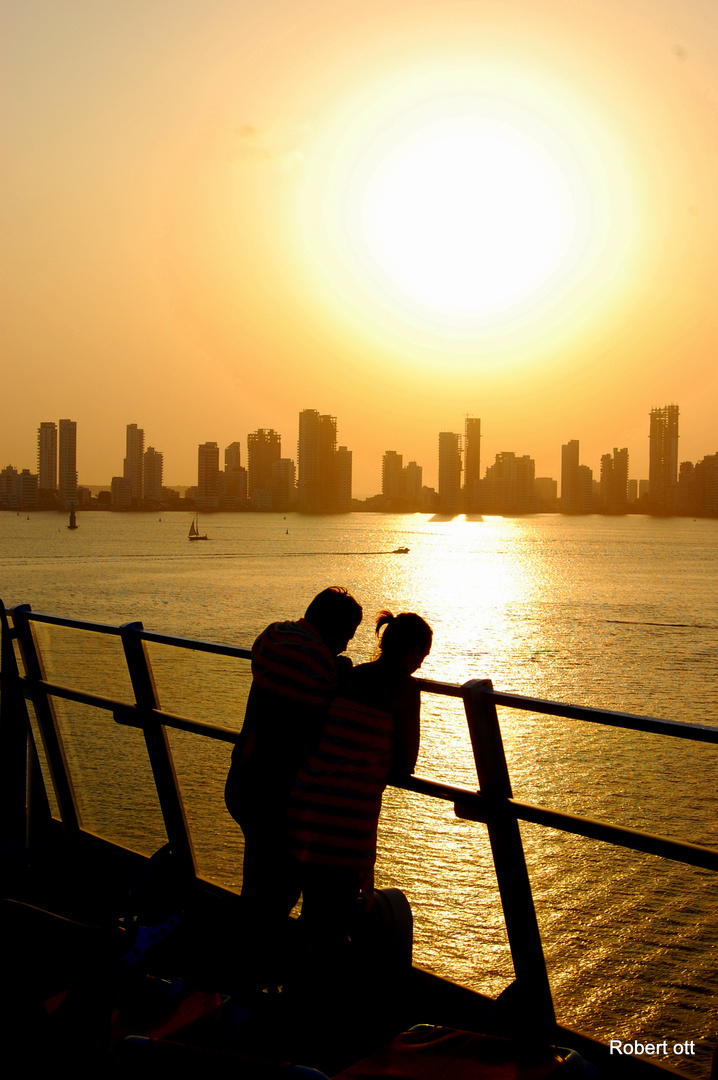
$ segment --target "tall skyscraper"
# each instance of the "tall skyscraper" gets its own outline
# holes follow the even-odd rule
[[[163,454],[152,447],[148,447],[144,454],[143,465],[143,479],[144,501],[156,505],[160,503],[162,499],[163,467]]]
[[[58,502],[64,510],[77,503],[77,476],[76,453],[77,426],[75,421],[62,418],[59,422],[59,435],[58,442],[59,446],[58,487]]]
[[[230,472],[241,467],[241,445],[239,441],[235,441],[225,448],[224,457],[225,473]]]
[[[398,500],[405,498],[406,479],[403,467],[403,456],[394,451],[388,450],[383,454],[382,465],[382,495],[389,500]]]
[[[438,493],[440,510],[444,513],[458,513],[460,508],[462,463],[461,462],[461,436],[456,433],[442,431],[439,435],[439,486]]]
[[[418,465],[417,461],[410,461],[404,469],[406,476],[406,495],[408,506],[415,509],[420,508],[422,494],[423,472],[422,466]]]
[[[52,422],[42,422],[38,430],[37,444],[38,448],[38,482],[40,491],[46,493],[56,493],[58,485],[57,474],[58,441],[56,424]]]
[[[581,496],[581,487],[579,473],[579,440],[571,440],[562,446],[561,471],[561,491],[560,500],[562,512],[570,514],[580,513],[582,501]]]
[[[272,479],[271,483],[272,505],[273,510],[285,511],[293,508],[296,495],[296,470],[294,460],[287,458],[281,458],[272,463]]]
[[[248,496],[255,509],[270,509],[272,505],[272,466],[281,459],[281,436],[272,429],[259,429],[247,436],[248,456]]]
[[[339,446],[336,453],[337,489],[337,510],[345,513],[351,511],[352,491],[352,465],[353,453],[345,446]]]
[[[534,486],[535,474],[535,462],[529,455],[517,457],[514,452],[502,452],[495,455],[495,463],[486,469],[486,476],[484,482],[484,504],[487,511],[497,513],[529,513],[536,509],[536,499]]]
[[[718,452],[711,455],[707,455],[695,464],[695,470],[697,506],[697,512],[703,515],[718,517]]]
[[[589,466],[579,464],[578,472],[579,508],[577,512],[587,514],[592,512],[594,508],[594,490],[593,473]],[[600,489],[598,482],[596,485],[598,497]]]
[[[198,504],[205,509],[217,509],[219,504],[220,473],[219,468],[219,448],[217,442],[207,442],[198,446]]]
[[[465,421],[464,446],[464,476],[463,487],[464,507],[469,513],[480,509],[481,454],[480,456],[481,418],[467,417]]]
[[[241,466],[241,449],[239,440],[226,447],[224,454],[224,471],[222,486],[223,496],[231,507],[237,509],[244,508],[247,501],[247,470]]]
[[[628,497],[628,448],[620,449],[614,447],[613,454],[604,454],[601,459],[601,478],[600,482],[602,511],[609,513],[625,513],[627,509]]]
[[[126,431],[126,455],[124,460],[123,477],[129,481],[131,503],[132,507],[140,507],[142,503],[144,494],[143,487],[144,430],[138,428],[137,423],[127,425]]]
[[[674,509],[678,472],[679,406],[669,405],[662,408],[653,408],[650,413],[649,450],[649,501],[652,509],[658,512],[667,512]]]
[[[303,512],[316,513],[336,511],[339,505],[339,472],[337,456],[336,417],[324,415],[315,410],[303,410],[299,415],[298,457],[298,506]]]

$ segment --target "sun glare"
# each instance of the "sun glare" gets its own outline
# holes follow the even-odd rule
[[[381,163],[368,185],[361,211],[361,224],[368,251],[375,260],[377,274],[386,273],[387,284],[439,312],[467,316],[496,312],[517,302],[559,267],[569,251],[573,228],[573,209],[569,190],[550,161],[519,132],[497,124],[472,118],[454,118],[442,124],[419,130],[386,161]]]
[[[336,105],[317,136],[309,159],[300,212],[304,256],[309,255],[320,290],[357,327],[387,342],[393,336],[425,348],[471,351],[479,340],[525,336],[551,320],[566,323],[572,310],[585,314],[588,299],[600,304],[619,289],[628,271],[637,222],[627,163],[606,120],[564,88],[525,71],[476,63],[405,73],[361,88]]]

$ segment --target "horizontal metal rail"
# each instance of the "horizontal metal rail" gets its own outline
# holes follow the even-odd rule
[[[509,799],[498,804],[484,802],[483,806],[475,802],[480,796],[473,794],[471,799],[460,798],[455,804],[455,812],[458,818],[488,823],[493,815],[510,812],[520,820],[553,828],[562,831],[605,842],[632,850],[654,855],[710,870],[718,871],[718,850],[705,846],[693,844],[632,828],[614,825],[589,818]]]
[[[718,871],[718,850],[627,827],[612,824],[511,799],[494,801],[469,788],[412,775],[405,778],[393,777],[392,786],[453,803],[457,817],[486,824],[494,816],[508,811],[519,820],[540,825],[633,850],[666,858],[702,868]],[[156,709],[149,709],[41,680],[31,683],[21,676],[26,698],[32,701],[36,693],[55,696],[112,712],[115,721],[120,725],[143,729],[149,724],[154,723],[230,744],[236,741],[239,730],[186,717]]]
[[[534,698],[482,687],[481,692],[494,704],[510,708],[616,727],[718,744],[718,726],[675,721]],[[142,629],[137,631],[138,638],[147,642],[194,651],[247,659],[251,659],[251,649],[201,640],[163,634]],[[80,630],[92,631],[120,637],[119,627],[26,611],[28,620]],[[465,686],[426,679],[417,679],[420,689],[428,693],[465,699]]]
[[[207,641],[190,639],[182,637],[171,637],[141,629],[137,634],[141,640],[188,650],[251,660],[251,649],[243,647],[225,645]]]
[[[193,651],[225,655],[245,659],[251,659],[251,649],[195,639],[157,633],[142,629],[137,631],[138,637],[142,640]],[[27,609],[21,604],[16,610],[22,611],[27,621],[53,625],[74,630],[89,631],[111,636],[121,637],[121,627],[44,614]]]
[[[30,621],[59,626],[78,630],[82,630],[112,636],[120,637],[120,630],[118,626],[48,615],[33,611],[26,605],[17,605],[16,607],[9,609],[11,614],[18,612]]]
[[[718,727],[709,725],[678,721],[674,721],[583,706],[576,706],[499,691],[486,691],[482,690],[495,704],[520,710],[552,715],[615,727],[647,732],[703,742],[718,743]]]

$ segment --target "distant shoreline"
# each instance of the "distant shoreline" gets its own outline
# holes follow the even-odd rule
[[[379,516],[412,516],[423,515],[430,519],[451,520],[465,516],[468,520],[480,521],[483,517],[526,518],[545,516],[558,516],[570,518],[604,517],[611,518],[643,517],[660,518],[684,518],[698,520],[718,520],[718,514],[711,514],[652,512],[644,508],[630,509],[623,512],[604,512],[596,510],[581,514],[565,512],[558,509],[544,508],[530,511],[502,510],[496,509],[472,512],[460,511],[453,513],[430,510],[402,509],[380,509],[375,506],[365,506],[360,503],[349,510],[305,511],[294,509],[283,510],[247,508],[212,508],[198,507],[202,516],[222,514],[242,515],[247,514],[273,515],[284,518],[288,514],[309,518],[318,517],[348,516],[354,513],[369,514]],[[104,505],[95,505],[76,509],[76,514],[103,513],[136,515],[143,514],[194,514],[198,508],[191,502],[184,506],[165,506],[154,508],[133,508],[119,509]],[[0,513],[18,516],[27,516],[39,513],[52,513],[65,518],[69,511],[51,508],[16,508],[0,507]]]

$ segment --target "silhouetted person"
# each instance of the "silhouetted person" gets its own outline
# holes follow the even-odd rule
[[[256,964],[263,947],[271,967],[272,939],[298,899],[300,891],[297,870],[290,853],[286,828],[286,804],[297,770],[318,741],[338,685],[337,660],[356,631],[362,617],[361,605],[342,587],[329,587],[316,596],[298,622],[272,623],[255,641],[252,651],[252,680],[243,727],[235,747],[225,790],[226,807],[243,830],[245,840],[242,897],[249,930],[253,937]],[[338,665],[351,668],[351,661],[344,656]]]
[[[384,790],[392,775],[407,775],[414,771],[419,749],[420,690],[412,677],[430,651],[433,631],[421,617],[410,612],[395,616],[385,611],[378,615],[379,658],[355,667],[343,675],[320,740],[298,773],[289,799],[288,824],[293,853],[299,864],[303,901],[302,912],[307,938],[317,961],[331,956],[346,937],[360,891],[371,904],[379,818]]]

